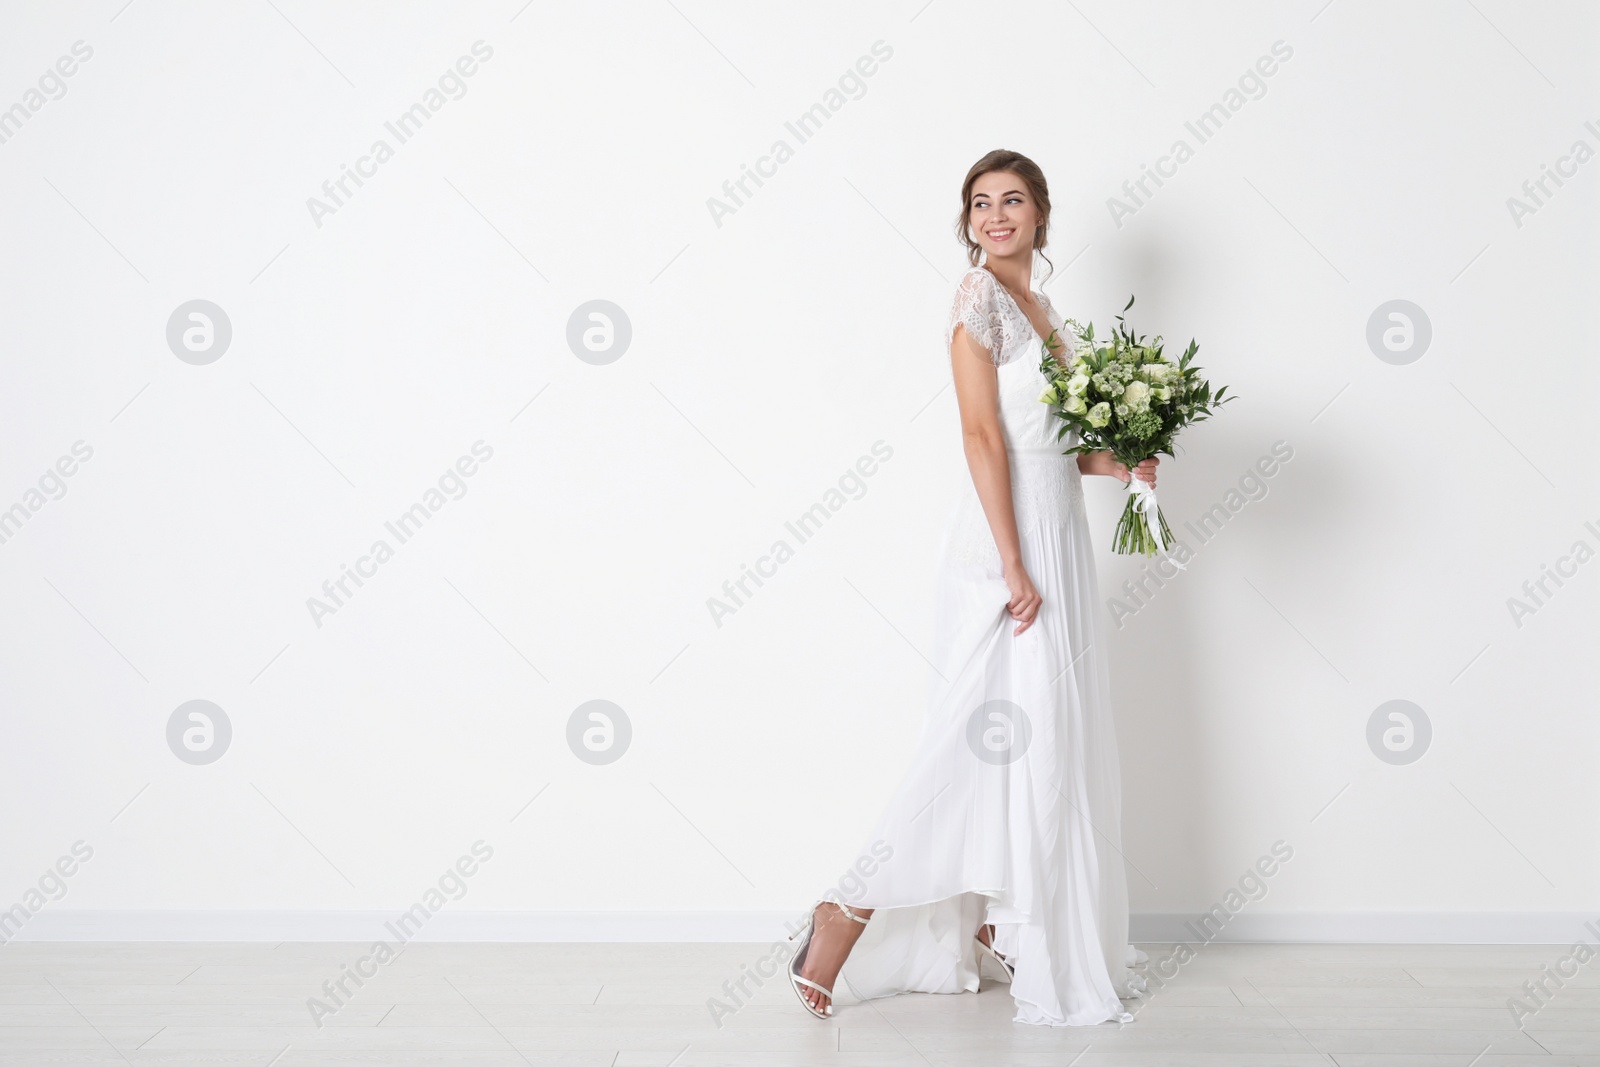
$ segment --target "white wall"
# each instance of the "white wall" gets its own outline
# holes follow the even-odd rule
[[[1107,324],[1132,292],[1140,329],[1202,344],[1202,363],[1241,397],[1163,464],[1159,495],[1175,528],[1220,503],[1238,514],[1111,637],[1135,932],[1211,907],[1277,839],[1295,850],[1249,914],[1279,936],[1460,935],[1512,929],[1567,943],[1600,904],[1594,658],[1600,563],[1589,561],[1518,625],[1507,602],[1580,541],[1600,549],[1600,506],[1587,445],[1596,395],[1596,159],[1518,221],[1506,201],[1580,143],[1600,150],[1595,11],[1586,3],[973,4],[584,3],[171,5],[13,10],[0,41],[0,108],[12,105],[79,40],[93,53],[0,147],[0,306],[5,328],[0,509],[19,504],[80,440],[93,454],[0,545],[0,693],[5,721],[0,908],[19,901],[77,840],[93,850],[21,936],[350,932],[326,913],[384,914],[409,906],[479,839],[494,850],[445,911],[482,932],[549,934],[578,912],[627,913],[635,931],[728,937],[809,903],[851,859],[910,756],[924,709],[934,553],[962,461],[940,332],[964,260],[951,232],[965,168],[994,146],[1030,153],[1052,181],[1051,296],[1063,313]],[[705,605],[881,439],[893,453],[829,524],[720,628]],[[625,708],[634,733],[621,760],[592,767],[567,747],[568,716],[593,698]],[[1434,730],[1424,758],[1395,767],[1368,748],[1367,719],[1392,698],[1416,702]],[[168,748],[168,717],[195,698],[224,708],[234,734],[222,759],[195,767]],[[195,298],[223,308],[233,337],[221,359],[191,366],[168,348],[167,319]],[[1367,346],[1368,317],[1394,298],[1422,307],[1433,337],[1421,359],[1394,366]],[[633,336],[620,360],[592,366],[567,345],[568,318],[594,298],[622,308]],[[384,530],[480,440],[492,455],[405,545]],[[406,144],[385,130],[480,39],[493,52]],[[1204,145],[1185,129],[1280,40],[1293,53]],[[879,42],[888,55],[807,144],[785,130]],[[1097,480],[1087,497],[1108,597],[1142,564],[1108,552],[1121,487]],[[381,537],[397,551],[319,627],[306,602]],[[1120,226],[1107,203],[1181,137],[1195,153]],[[382,137],[395,152],[319,226],[306,202]],[[707,202],[782,137],[794,156],[719,225]],[[1280,440],[1293,453],[1242,507],[1228,492]]]

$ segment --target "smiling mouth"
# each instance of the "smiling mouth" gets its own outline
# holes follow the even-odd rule
[[[985,231],[992,241],[1003,242],[1015,234],[1015,228],[990,231]]]

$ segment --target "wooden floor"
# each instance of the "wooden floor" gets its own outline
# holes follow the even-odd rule
[[[1206,945],[1149,999],[1127,1002],[1135,1023],[1082,1028],[1041,1028],[1014,1024],[1007,987],[986,982],[981,993],[950,996],[909,995],[844,1006],[826,1023],[804,1013],[779,972],[718,1025],[707,1004],[714,997],[733,1007],[722,986],[754,968],[767,949],[759,945],[651,945],[411,944],[353,991],[319,1028],[306,1004],[323,986],[367,951],[349,944],[10,943],[0,947],[0,1062],[9,1067],[52,1065],[409,1065],[641,1067],[645,1065],[937,1065],[1263,1067],[1488,1067],[1506,1065],[1600,1067],[1600,958],[1586,964],[1520,1029],[1506,1003],[1567,950],[1540,946],[1418,946]],[[1144,945],[1154,964],[1167,946]]]

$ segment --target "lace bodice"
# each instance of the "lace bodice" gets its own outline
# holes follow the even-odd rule
[[[957,325],[963,325],[997,369],[1000,395],[1000,416],[1009,451],[1059,453],[1076,442],[1075,436],[1055,441],[1059,421],[1038,398],[1049,383],[1038,367],[1045,352],[1044,342],[1010,294],[985,267],[971,267],[957,285],[945,334],[947,350]],[[1048,321],[1068,347],[1058,358],[1069,362],[1075,341],[1047,295],[1036,289],[1032,292],[1044,309]]]
[[[1056,440],[1060,421],[1039,398],[1049,384],[1039,367],[1045,344],[1013,297],[986,268],[972,267],[957,284],[945,334],[947,354],[957,324],[963,325],[996,367],[1000,419],[1011,471],[1013,505],[1020,533],[1026,538],[1041,525],[1070,521],[1073,509],[1082,507],[1081,477],[1076,457],[1061,454],[1080,440],[1074,432]],[[965,562],[984,562],[999,571],[999,557],[969,471],[961,471],[965,486],[958,504],[952,532],[954,557]],[[1075,341],[1044,292],[1034,291],[1049,321],[1070,348]]]
[[[962,325],[995,366],[1005,365],[1020,356],[1026,342],[1038,337],[1027,317],[991,272],[980,266],[974,266],[967,271],[957,285],[945,334],[946,346],[952,342],[956,325]],[[1036,290],[1033,294],[1048,307],[1048,299]]]

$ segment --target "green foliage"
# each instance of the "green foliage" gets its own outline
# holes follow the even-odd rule
[[[1159,455],[1173,456],[1173,441],[1183,428],[1210,418],[1220,406],[1236,398],[1225,385],[1214,390],[1194,361],[1199,345],[1192,339],[1176,364],[1165,356],[1163,337],[1150,338],[1134,332],[1123,317],[1135,301],[1131,295],[1108,340],[1096,339],[1093,325],[1067,320],[1076,340],[1073,358],[1066,367],[1052,354],[1050,344],[1059,340],[1056,330],[1043,345],[1040,369],[1051,387],[1042,397],[1061,421],[1057,440],[1076,430],[1080,443],[1066,450],[1066,454],[1109,451],[1130,469],[1143,459]],[[1084,410],[1076,413],[1067,409],[1073,395],[1067,386],[1077,373],[1090,379],[1079,394]],[[1127,396],[1129,385],[1142,382],[1148,392],[1147,398]],[[1098,403],[1108,405],[1101,426],[1090,416]]]
[[[1220,406],[1236,398],[1225,385],[1214,390],[1193,361],[1199,347],[1193,339],[1175,364],[1164,355],[1164,339],[1134,333],[1123,317],[1135,301],[1131,295],[1107,341],[1096,339],[1093,326],[1066,320],[1075,338],[1072,357],[1065,366],[1052,352],[1052,343],[1060,343],[1056,330],[1044,341],[1040,369],[1049,386],[1040,398],[1061,421],[1056,440],[1076,431],[1080,443],[1065,450],[1064,455],[1108,451],[1130,470],[1143,460],[1159,455],[1174,456],[1173,444],[1179,430],[1210,418]],[[1114,536],[1115,552],[1151,554],[1172,543],[1170,529],[1157,507],[1151,517],[1136,512],[1136,499],[1130,495]],[[1159,542],[1152,532],[1159,528]]]

